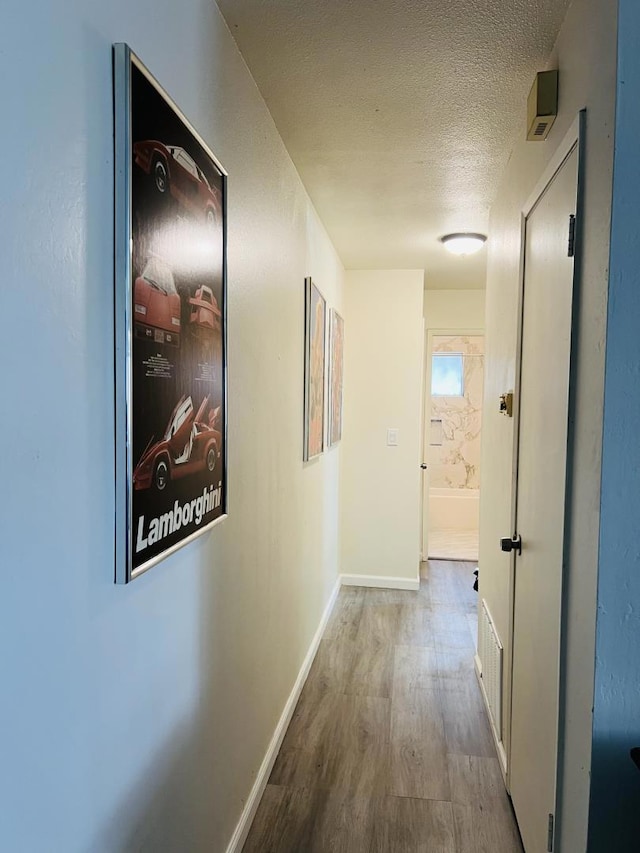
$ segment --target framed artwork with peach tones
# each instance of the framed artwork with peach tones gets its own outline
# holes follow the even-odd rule
[[[342,435],[343,368],[344,358],[344,320],[333,307],[330,311],[329,328],[329,359],[328,442],[329,447],[338,443]]]
[[[310,277],[305,280],[305,329],[304,352],[304,436],[303,459],[308,462],[324,452],[325,373],[325,354],[326,302],[323,296]]]

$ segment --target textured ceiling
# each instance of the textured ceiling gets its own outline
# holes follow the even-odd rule
[[[514,142],[525,124],[526,98],[536,71],[544,68],[570,0],[274,0],[218,0],[219,6],[269,108],[287,148],[346,268],[424,268],[427,288],[484,287],[485,250],[471,259],[448,256],[437,238],[454,231],[487,231],[489,206]]]

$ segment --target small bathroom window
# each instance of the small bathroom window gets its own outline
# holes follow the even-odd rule
[[[433,396],[463,396],[463,355],[459,353],[439,353],[432,356],[432,375],[431,392]]]

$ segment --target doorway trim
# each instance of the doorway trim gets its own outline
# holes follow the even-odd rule
[[[565,494],[563,518],[563,549],[561,591],[558,695],[558,743],[556,759],[555,822],[554,838],[559,839],[561,776],[564,733],[564,698],[566,659],[566,590],[571,521],[570,508],[572,500],[571,481],[575,446],[577,334],[580,297],[581,264],[580,255],[583,214],[586,111],[582,110],[574,120],[521,210],[520,251],[515,376],[514,434],[512,464],[511,533],[516,531],[518,469],[520,434],[520,414],[524,304],[526,233],[526,222],[551,183],[570,155],[576,150],[578,158],[578,176],[576,198],[576,247],[572,280],[573,296],[571,316],[569,367],[567,452],[565,476]],[[516,556],[514,551],[510,559],[509,582],[509,640],[505,664],[505,682],[503,689],[506,702],[504,718],[504,740],[507,748],[506,787],[511,790],[511,754],[513,659],[515,624],[515,570]]]
[[[485,338],[485,329],[453,328],[426,327],[425,331],[426,335],[424,377],[422,423],[422,464],[428,464],[427,454],[430,443],[431,404],[432,358],[433,338],[443,336],[477,336]],[[428,511],[430,476],[428,469],[422,471],[421,484],[421,545],[420,552],[422,562],[428,561],[428,542],[429,526],[426,522]],[[483,382],[484,380],[484,367],[483,369]]]

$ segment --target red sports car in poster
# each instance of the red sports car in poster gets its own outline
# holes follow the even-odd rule
[[[151,256],[147,262],[141,275],[136,279],[134,287],[134,319],[137,336],[151,339],[157,343],[165,343],[179,347],[181,320],[181,303],[170,267],[157,256]]]
[[[211,186],[203,172],[184,148],[173,145],[167,145],[156,140],[147,140],[134,143],[133,147],[135,163],[152,178],[159,194],[169,193],[177,203],[188,210],[197,217],[203,217],[208,224],[217,225],[222,221],[222,208],[220,194],[217,189]]]
[[[163,491],[170,481],[207,470],[213,473],[220,457],[222,434],[216,427],[220,411],[219,407],[209,411],[209,397],[205,396],[196,414],[191,397],[182,397],[172,412],[166,431],[162,439],[154,443],[152,438],[144,452],[133,473],[134,489],[139,490],[147,489],[153,486],[159,491]]]

